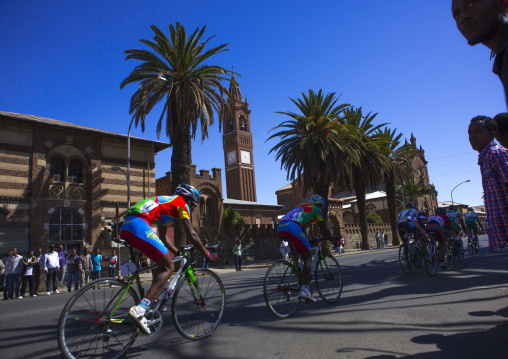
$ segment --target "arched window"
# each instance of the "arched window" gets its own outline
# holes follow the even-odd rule
[[[69,165],[68,168],[68,182],[73,183],[83,183],[83,168],[80,162],[76,160],[72,160]]]
[[[65,166],[64,162],[61,158],[55,157],[53,157],[50,162],[50,177],[53,182],[64,182],[65,180],[64,173],[65,175]]]
[[[49,222],[49,242],[74,241],[82,241],[83,237],[83,220],[81,215],[75,210],[71,208],[60,208],[52,213]]]

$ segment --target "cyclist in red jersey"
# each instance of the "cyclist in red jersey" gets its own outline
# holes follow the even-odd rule
[[[170,257],[169,250],[175,255],[179,255],[179,250],[170,242],[166,238],[166,229],[165,225],[177,219],[181,220],[187,237],[197,250],[206,257],[209,262],[215,262],[218,254],[208,252],[191,224],[190,213],[200,201],[200,195],[198,189],[186,184],[181,184],[177,187],[175,196],[163,196],[153,197],[139,202],[128,210],[119,236],[126,240],[135,248],[139,250],[159,266],[151,286],[139,305],[133,306],[129,311],[130,317],[137,322],[139,326],[146,334],[150,333],[144,314],[156,296],[162,289],[174,271],[174,265]],[[160,239],[151,228],[151,224],[159,224]]]
[[[437,234],[437,239],[439,242],[439,248],[441,259],[444,259],[445,249],[445,234],[453,232],[458,236],[459,231],[456,227],[453,222],[446,214],[446,209],[439,207],[434,215],[429,216],[425,225],[425,230],[429,233],[433,233]]]

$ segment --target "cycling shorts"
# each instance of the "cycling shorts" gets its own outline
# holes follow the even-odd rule
[[[401,222],[397,224],[398,230],[401,237],[402,239],[403,237],[403,232],[405,231],[409,233],[413,233],[415,236],[416,239],[418,234],[419,234],[419,230],[417,226],[412,222]]]
[[[467,227],[471,227],[473,231],[477,233],[478,231],[478,227],[476,221],[468,222],[466,220],[466,225]]]
[[[127,240],[132,246],[140,251],[154,262],[156,262],[169,252],[166,247],[153,230],[145,219],[135,216],[127,216],[125,219],[121,228],[120,238]]]
[[[296,250],[299,254],[303,254],[311,249],[310,245],[301,227],[296,223],[292,221],[281,221],[278,227],[277,232],[279,237],[286,236],[291,242]]]
[[[435,239],[440,243],[443,243],[445,239],[445,233],[439,224],[427,224],[425,228],[426,232],[429,234],[433,234],[435,235]]]

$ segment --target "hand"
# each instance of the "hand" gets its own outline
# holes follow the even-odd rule
[[[46,274],[48,274],[48,270],[45,270]]]
[[[216,261],[218,258],[218,254],[215,252],[209,252],[209,256],[210,255],[207,259],[206,262],[210,262],[212,263],[216,262]]]

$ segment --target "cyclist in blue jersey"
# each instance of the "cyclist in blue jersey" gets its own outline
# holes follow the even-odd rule
[[[325,223],[322,209],[327,206],[326,199],[316,194],[309,198],[309,203],[296,207],[288,213],[282,218],[277,230],[278,236],[282,238],[288,238],[291,242],[293,246],[303,259],[302,282],[302,286],[299,297],[315,302],[316,300],[310,292],[308,287],[310,282],[311,269],[311,248],[305,234],[305,227],[311,223],[317,222],[323,235],[329,241],[337,245]]]
[[[174,271],[174,265],[169,254],[170,250],[174,255],[178,255],[179,251],[171,242],[166,239],[166,225],[175,220],[181,220],[187,237],[197,250],[211,262],[215,262],[218,254],[208,252],[191,224],[190,213],[200,201],[200,195],[197,189],[187,184],[181,184],[177,187],[175,196],[157,196],[138,202],[127,211],[120,233],[120,237],[128,241],[132,246],[140,251],[158,265],[152,284],[145,296],[139,304],[130,308],[129,313],[130,317],[137,322],[144,333],[149,334],[150,330],[147,325],[147,320],[144,315],[151,303],[162,289]],[[160,239],[151,228],[152,224],[160,225],[159,230]]]
[[[404,240],[404,232],[413,233],[416,241],[424,231],[423,230],[423,226],[419,220],[419,214],[416,209],[416,205],[413,203],[408,203],[405,209],[401,211],[397,220],[397,225],[400,237]]]

